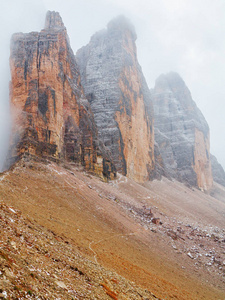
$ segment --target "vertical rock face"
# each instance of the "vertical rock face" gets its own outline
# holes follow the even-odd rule
[[[156,84],[153,93],[153,99],[155,118],[155,139],[158,145],[159,149],[167,176],[187,183],[192,186],[196,186],[204,190],[208,190],[213,184],[210,159],[209,130],[208,126],[202,114],[192,99],[190,92],[179,75],[175,73],[170,73],[166,75],[162,75],[156,80]]]
[[[17,157],[26,152],[34,155],[49,156],[59,159],[66,159],[83,164],[87,169],[92,170],[99,174],[103,173],[108,176],[113,173],[113,167],[108,158],[103,146],[100,145],[97,136],[97,131],[92,112],[89,104],[84,95],[80,80],[80,74],[69,41],[65,27],[59,14],[55,12],[48,12],[46,19],[45,29],[40,32],[32,32],[28,34],[17,33],[13,35],[11,43],[11,54],[10,58],[11,74],[11,100],[14,117],[14,124],[11,157]]]
[[[132,25],[123,17],[119,17],[109,23],[107,29],[96,33],[91,39],[89,44],[78,51],[76,57],[80,68],[82,85],[84,86],[85,93],[90,103],[98,129],[100,138],[104,144],[110,151],[118,171],[137,181],[141,182],[150,179],[154,166],[154,139],[152,109],[149,89],[148,88],[137,60],[136,45],[135,46],[136,35]]]
[[[209,128],[203,116],[195,104],[187,87],[178,74],[174,73],[162,75],[157,79],[155,89],[151,95],[137,60],[137,54],[135,42],[136,36],[133,26],[124,17],[120,17],[110,22],[106,30],[96,33],[91,39],[89,44],[78,51],[77,56],[77,63],[71,48],[65,27],[59,14],[55,12],[48,12],[45,27],[41,32],[32,32],[28,34],[19,33],[12,36],[10,61],[12,78],[11,85],[11,100],[14,117],[14,125],[10,158],[14,159],[20,157],[24,153],[49,157],[59,160],[64,159],[82,164],[87,169],[93,171],[101,176],[114,177],[115,171],[113,161],[118,171],[139,182],[148,180],[159,174],[185,182],[192,186],[196,186],[207,191],[212,185],[212,178],[209,145]],[[155,117],[155,134],[156,144],[154,148],[154,134],[152,98],[154,103]]]
[[[225,172],[223,168],[219,162],[218,162],[216,157],[215,156],[211,154],[210,157],[211,158],[212,172],[214,181],[224,186],[225,186]]]

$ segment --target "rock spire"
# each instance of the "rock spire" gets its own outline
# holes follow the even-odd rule
[[[165,171],[168,177],[174,178],[180,181],[185,182],[191,186],[196,186],[203,190],[207,190],[211,188],[213,183],[211,168],[210,155],[209,127],[205,119],[193,100],[190,92],[182,79],[177,73],[172,72],[165,75],[161,75],[156,81],[155,87],[153,93],[153,98],[155,118],[155,139],[158,145],[163,162]]]
[[[80,68],[82,85],[91,106],[98,129],[100,138],[104,144],[110,151],[117,169],[121,173],[139,182],[142,182],[150,179],[154,169],[154,133],[151,101],[150,94],[139,64],[137,58],[136,43],[135,45],[136,35],[135,30],[129,21],[125,17],[121,16],[109,22],[107,29],[96,33],[91,39],[89,44],[78,51],[76,57]],[[148,110],[145,104],[148,104]]]
[[[79,70],[72,50],[70,46],[66,29],[58,12],[47,12],[45,28],[40,32],[33,32],[26,34],[19,33],[13,35],[11,42],[11,54],[10,58],[11,74],[11,97],[12,109],[14,113],[14,125],[11,144],[11,158],[15,159],[19,157],[24,153],[53,158],[57,160],[65,159],[73,162],[80,163],[87,169],[93,171],[101,176],[114,177],[114,168],[104,147],[98,138],[97,130],[89,103],[85,97],[83,91],[81,84]]]

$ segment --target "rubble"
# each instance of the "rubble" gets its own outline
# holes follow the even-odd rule
[[[0,222],[1,226],[0,245],[0,299],[42,299],[46,300],[61,299],[99,299],[106,300],[110,297],[114,299],[157,299],[153,294],[118,275],[114,272],[108,271],[101,266],[84,257],[78,250],[73,243],[39,225],[34,221],[23,218],[21,212],[12,208],[1,202],[0,205]],[[14,222],[10,221],[13,216]],[[107,281],[107,284],[102,283]]]

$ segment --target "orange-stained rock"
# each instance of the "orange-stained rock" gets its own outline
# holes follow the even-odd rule
[[[96,33],[91,39],[89,44],[78,51],[76,57],[80,67],[82,84],[92,109],[101,140],[110,151],[118,171],[139,182],[143,182],[152,178],[154,170],[154,145],[153,112],[151,101],[150,93],[137,60],[137,54],[135,42],[136,36],[133,26],[123,17],[119,17],[109,23],[107,29]]]
[[[143,96],[141,92],[140,79],[138,72],[136,68],[125,67],[122,74],[119,84],[123,97],[119,102],[120,109],[115,114],[115,119],[118,124],[119,130],[120,130],[124,146],[123,148],[123,152],[126,163],[127,176],[139,182],[149,180],[154,167],[154,156],[152,150],[154,147],[153,133],[149,125],[149,120],[145,108]],[[131,110],[131,114],[127,114],[126,109],[126,104],[122,99],[129,99]],[[125,82],[130,82],[128,87]],[[141,95],[138,97],[135,95]]]
[[[16,158],[20,156],[24,153],[35,155],[50,157],[57,159],[66,159],[84,165],[86,169],[96,172],[101,176],[114,177],[114,168],[108,155],[98,139],[96,126],[90,106],[84,95],[80,80],[80,74],[69,41],[65,27],[59,14],[55,12],[47,12],[45,29],[40,32],[32,32],[27,34],[19,33],[13,35],[11,43],[11,54],[10,58],[11,76],[11,95],[12,111],[14,118],[11,152],[11,158]]]
[[[210,155],[210,143],[209,132],[207,136],[204,136],[203,132],[196,128],[195,131],[195,136],[194,155],[194,159],[193,168],[196,174],[197,178],[197,186],[204,190],[207,190],[212,187],[213,183]]]

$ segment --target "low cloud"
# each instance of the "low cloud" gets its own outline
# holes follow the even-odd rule
[[[224,16],[225,4],[223,0],[214,1],[208,0],[158,0],[68,0],[63,2],[59,0],[10,0],[1,2],[0,22],[1,28],[0,36],[1,40],[0,61],[1,65],[0,80],[0,165],[7,144],[9,124],[8,83],[10,79],[8,63],[10,37],[12,33],[20,31],[24,32],[37,31],[43,29],[46,10],[52,10],[59,11],[67,28],[72,47],[75,52],[89,41],[92,34],[105,27],[110,20],[120,14],[126,15],[135,24],[137,35],[138,57],[150,89],[154,86],[155,79],[162,73],[166,73],[170,71],[176,71],[181,75],[189,88],[195,101],[203,113],[210,127],[211,133],[211,151],[225,167],[225,158],[224,154],[225,140],[222,136],[225,131],[224,113],[225,109],[224,101],[225,97],[224,79],[225,69],[224,57],[225,49],[225,20]]]

